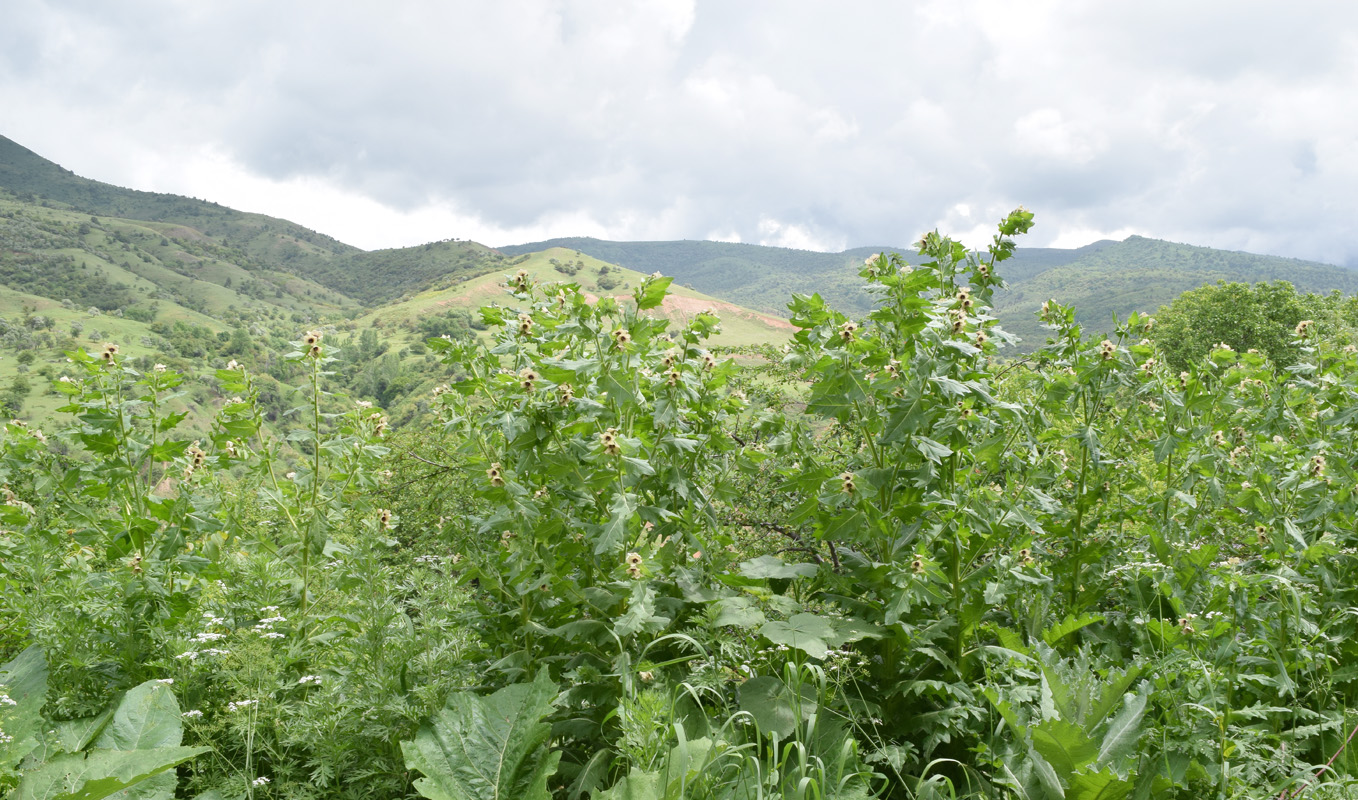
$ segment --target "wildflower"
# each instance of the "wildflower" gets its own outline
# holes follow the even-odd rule
[[[153,365],[153,372],[158,373],[163,373],[167,370],[167,366],[163,364],[158,363]]]
[[[988,340],[987,334],[983,331],[977,331],[975,338],[974,343],[977,348],[983,348]]]
[[[240,370],[244,367],[236,361],[237,360],[232,359],[226,364],[225,369],[230,370]]]
[[[0,706],[17,706],[17,702],[15,701],[6,694],[0,693]]]
[[[1116,345],[1105,338],[1100,345],[1100,356],[1105,361],[1110,359],[1116,354]]]
[[[703,356],[704,365],[704,369],[709,370],[713,369],[717,363],[715,357],[709,353],[705,353]]]
[[[201,468],[206,458],[206,453],[199,448],[199,443],[196,439],[186,451],[186,455],[190,458],[193,469]]]
[[[531,316],[525,313],[518,314],[519,332],[522,335],[530,335],[535,324]]]
[[[13,742],[13,737],[10,735],[0,731],[0,744],[7,745]]]
[[[977,272],[978,276],[983,279],[989,279],[991,274],[991,270],[989,265],[983,263],[978,265]]]
[[[1232,464],[1235,464],[1239,458],[1248,454],[1248,448],[1242,444],[1233,449],[1229,455],[1229,459]]]
[[[320,685],[322,682],[322,676],[318,675],[307,675],[298,680],[298,685]]]
[[[183,717],[192,719],[199,718],[203,717],[203,711],[194,709],[194,710],[184,711],[181,715]]]
[[[641,571],[640,567],[635,566],[631,566],[627,568],[627,573],[630,578],[635,579],[639,579],[641,576]]]
[[[512,530],[503,530],[501,536],[502,541],[507,545],[517,536]]]
[[[625,329],[620,328],[612,332],[612,337],[618,347],[624,347],[629,344],[632,338],[630,332]]]
[[[170,678],[166,678],[164,679],[157,679],[156,682],[157,684],[166,685],[174,685],[174,679]]]
[[[967,316],[964,310],[957,309],[952,312],[953,323],[952,321],[952,330],[953,334],[959,334],[963,332],[967,323]]]
[[[672,369],[667,374],[667,385],[673,387],[677,386],[680,381],[682,376],[678,369]]]
[[[1148,317],[1145,322],[1143,328],[1143,332],[1147,332],[1147,333],[1151,331],[1156,321],[1153,317]]]
[[[296,480],[298,474],[294,471],[291,471],[285,474],[286,479],[291,481]]]
[[[252,786],[260,787],[265,785],[269,783],[271,779],[266,776],[262,776],[255,778],[252,782]]]
[[[384,530],[388,529],[393,515],[391,510],[387,509],[378,509],[378,519],[380,529]]]
[[[639,679],[644,683],[651,683],[654,679],[654,675],[652,671],[642,671],[638,673]]]
[[[854,321],[848,321],[841,325],[839,334],[841,339],[845,342],[853,341],[856,337],[856,332],[859,326]]]
[[[1226,437],[1222,431],[1215,431],[1213,434],[1213,439],[1214,443],[1218,446],[1223,446],[1226,442]]]
[[[598,436],[606,454],[613,456],[620,455],[621,449],[617,442],[617,430],[614,428],[609,428]]]
[[[537,373],[530,368],[526,368],[519,373],[520,385],[523,391],[528,392],[532,392],[539,377]]]
[[[1284,438],[1280,435],[1274,435],[1272,438],[1273,443],[1276,445],[1281,445],[1285,442]]]
[[[970,289],[967,287],[963,287],[957,294],[957,301],[961,308],[968,311],[973,307],[974,303],[970,295]]]
[[[900,361],[893,359],[884,367],[884,371],[892,378],[899,378],[901,373],[900,366]]]
[[[632,567],[639,567],[643,560],[641,554],[634,552],[629,552],[625,557],[625,563]]]
[[[315,359],[319,358],[321,354],[321,349],[319,344],[310,347],[307,353],[308,357]]]
[[[505,485],[500,462],[495,462],[485,471],[492,486],[498,488]]]
[[[925,570],[924,560],[916,557],[911,563],[911,571],[915,574],[923,574]]]
[[[235,712],[247,709],[257,705],[259,701],[252,699],[247,699],[247,700],[228,702],[227,710],[230,712]]]
[[[107,343],[103,345],[101,356],[105,363],[112,363],[119,352],[119,346],[112,343]]]
[[[570,404],[574,398],[573,393],[573,388],[571,384],[560,384],[557,389],[558,399],[558,403],[562,406],[566,406]]]
[[[1178,623],[1183,633],[1188,634],[1195,632],[1195,630],[1192,625],[1190,618],[1187,617],[1178,619]]]
[[[1184,371],[1179,372],[1179,385],[1180,391],[1186,391],[1188,378],[1190,377],[1188,372]]]
[[[841,492],[847,494],[852,494],[856,491],[855,476],[852,472],[844,472],[839,477],[842,483],[841,488]]]
[[[1323,454],[1318,454],[1313,456],[1310,462],[1310,475],[1317,478],[1323,474],[1326,464],[1326,460]]]
[[[1301,338],[1305,338],[1309,336],[1315,323],[1311,320],[1302,320],[1297,325],[1295,329],[1295,335]]]
[[[302,339],[303,343],[309,347],[313,347],[319,344],[322,338],[322,333],[318,331],[307,331]]]
[[[1151,375],[1157,363],[1156,359],[1150,358],[1145,361],[1141,364],[1140,369],[1145,375]]]

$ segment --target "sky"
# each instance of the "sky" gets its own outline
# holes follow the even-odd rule
[[[987,241],[997,221],[1020,203],[1035,212],[1037,225],[1021,245],[1069,247],[1132,235],[1358,266],[1358,4],[1326,0],[1143,0],[1133,3],[1098,0],[890,0],[469,0],[360,2],[148,0],[5,0],[0,35],[0,133],[81,175],[133,188],[181,194],[282,217],[369,250],[459,237],[499,246],[573,235],[622,240],[715,239],[830,251],[870,245],[906,246],[932,228],[976,244]]]

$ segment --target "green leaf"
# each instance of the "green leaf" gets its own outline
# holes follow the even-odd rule
[[[604,554],[620,550],[626,542],[628,524],[636,509],[634,498],[626,493],[619,493],[614,495],[609,507],[610,515],[608,522],[603,525],[594,550],[595,554]]]
[[[739,687],[739,704],[741,709],[751,714],[762,731],[783,738],[790,737],[797,729],[800,722],[808,720],[817,709],[810,687],[801,687],[801,693],[796,693],[779,679],[769,676],[758,676],[747,681]]]
[[[485,698],[466,691],[451,694],[445,708],[421,727],[414,741],[400,742],[407,768],[421,771],[425,777],[414,782],[420,794],[432,800],[550,800],[546,779],[555,773],[561,753],[549,751],[551,727],[540,720],[550,712],[558,689],[543,669],[532,683],[508,686]]]
[[[1128,796],[1133,788],[1133,784],[1129,781],[1120,778],[1111,771],[1081,773],[1071,779],[1065,793],[1066,800],[1122,800]]]
[[[724,598],[716,603],[717,614],[712,623],[712,627],[717,628],[729,626],[742,627],[752,627],[765,622],[765,616],[752,598],[743,596]]]
[[[646,310],[660,306],[667,292],[668,287],[673,281],[672,276],[646,279],[634,292],[634,298],[638,310]]]
[[[1049,645],[1053,645],[1061,639],[1091,624],[1104,621],[1104,616],[1097,614],[1086,614],[1078,617],[1069,615],[1061,622],[1044,631],[1042,635],[1044,641]]]
[[[182,741],[182,720],[179,707],[173,693],[168,686],[154,681],[148,681],[128,691],[119,703],[111,721],[95,742],[95,748],[125,751],[179,746]]]
[[[808,613],[800,613],[793,616],[785,622],[777,621],[769,622],[760,627],[759,633],[773,643],[797,648],[813,658],[823,659],[829,650],[826,639],[834,637],[834,631],[830,625],[823,617]]]
[[[1132,695],[1119,715],[1112,720],[1103,740],[1098,757],[1098,762],[1106,764],[1131,752],[1140,737],[1140,724],[1143,717],[1147,701],[1146,695]]]
[[[1033,745],[1044,758],[1061,774],[1067,776],[1073,775],[1077,770],[1095,760],[1099,752],[1099,746],[1087,736],[1079,726],[1061,719],[1051,719],[1030,727]]]
[[[920,436],[912,437],[917,449],[930,461],[937,464],[943,459],[951,455],[953,451],[945,445],[926,437]]]
[[[14,800],[99,800],[165,772],[210,749],[205,747],[166,747],[160,748],[122,751],[110,750],[95,750],[88,753],[64,754],[25,775],[14,796]]]
[[[765,555],[741,563],[739,567],[742,575],[748,578],[757,579],[789,579],[799,577],[811,577],[817,575],[818,567],[813,564],[787,564],[777,557],[772,555]]]
[[[627,776],[622,778],[610,788],[596,795],[597,800],[664,800],[664,796],[661,786],[661,777],[658,773],[644,772],[634,767]]]

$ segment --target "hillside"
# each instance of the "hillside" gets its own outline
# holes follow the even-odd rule
[[[612,296],[623,302],[631,298],[631,291],[645,277],[641,272],[621,268],[595,258],[562,248],[550,249],[523,255],[509,263],[505,270],[465,279],[456,279],[448,286],[423,292],[403,301],[377,308],[355,322],[361,327],[372,327],[389,334],[399,331],[418,331],[422,321],[452,312],[471,313],[483,305],[508,304],[504,283],[505,274],[525,270],[536,283],[574,282],[593,297]],[[782,343],[789,338],[795,328],[783,318],[753,311],[690,289],[675,286],[659,311],[678,324],[702,309],[712,308],[722,318],[722,334],[715,339],[716,344],[730,346],[765,343]],[[406,332],[405,337],[413,342],[416,337]]]
[[[1250,283],[1282,279],[1292,281],[1302,292],[1358,292],[1358,272],[1322,263],[1191,246],[1135,236],[1121,242],[1104,240],[1078,248],[1019,248],[1000,270],[1009,287],[996,295],[996,308],[1004,326],[1024,339],[1030,348],[1046,338],[1034,316],[1043,301],[1051,299],[1078,307],[1081,322],[1098,330],[1116,313],[1121,317],[1133,311],[1154,311],[1188,289],[1222,280]],[[766,313],[785,314],[790,294],[817,292],[846,313],[861,314],[872,308],[873,298],[863,290],[858,274],[864,258],[881,251],[902,253],[908,262],[919,260],[910,248],[863,247],[832,254],[746,244],[686,241],[662,242],[615,242],[575,237],[499,248],[504,253],[515,254],[561,246],[645,272],[656,270],[675,276],[678,283]]]

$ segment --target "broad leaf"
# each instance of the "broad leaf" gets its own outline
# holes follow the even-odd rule
[[[769,676],[758,676],[747,681],[739,687],[739,707],[753,716],[761,731],[768,734],[775,734],[780,738],[790,737],[797,729],[800,723],[809,719],[818,707],[810,687],[801,687],[800,693],[796,693],[779,679]]]
[[[834,637],[834,630],[824,618],[810,613],[800,613],[793,616],[785,622],[775,621],[765,623],[759,630],[760,634],[775,644],[779,644],[797,648],[816,659],[823,659],[829,650],[826,639]]]
[[[15,800],[100,800],[165,772],[210,749],[203,747],[167,747],[163,748],[124,751],[110,750],[95,750],[88,753],[64,754],[25,775],[14,795]]]
[[[555,771],[561,754],[549,749],[550,726],[540,721],[550,710],[558,689],[543,670],[532,683],[508,686],[485,698],[466,691],[450,695],[446,707],[420,728],[414,741],[400,742],[407,767],[421,771],[425,776],[414,783],[420,794],[433,800],[549,800],[546,781]]]

